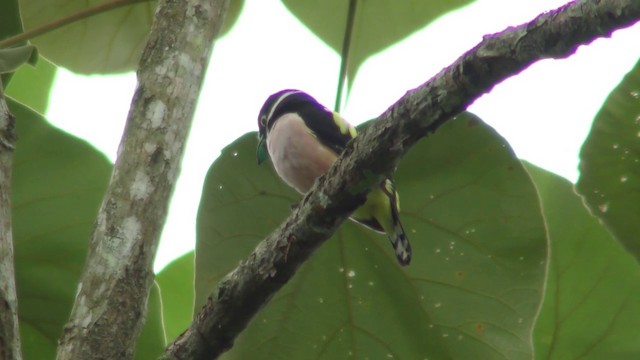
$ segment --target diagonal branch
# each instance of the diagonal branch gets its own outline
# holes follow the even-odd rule
[[[18,315],[18,301],[16,293],[14,254],[11,219],[11,186],[13,153],[16,141],[15,124],[15,118],[10,112],[4,96],[2,83],[0,79],[0,359],[9,359],[18,360],[22,359]]]
[[[325,241],[364,199],[368,189],[394,170],[400,158],[419,140],[435,130],[446,121],[462,111],[482,94],[489,92],[494,85],[519,72],[538,60],[548,58],[561,58],[571,55],[579,45],[586,44],[599,37],[609,36],[612,31],[632,25],[640,19],[640,2],[636,0],[583,0],[566,5],[554,11],[540,15],[530,22],[484,38],[482,42],[424,84],[408,93],[386,111],[380,118],[353,141],[326,175],[321,177],[299,206],[281,226],[260,243],[253,253],[219,283],[190,327],[167,349],[163,359],[212,359],[232,347],[235,338],[246,326],[251,319],[295,273],[297,268]]]
[[[140,63],[137,88],[134,96],[109,187],[106,193],[91,236],[89,252],[69,321],[60,340],[57,359],[129,359],[133,357],[134,346],[143,323],[147,300],[153,279],[152,263],[167,212],[168,202],[178,175],[185,142],[215,36],[219,31],[229,0],[193,0],[187,1],[165,0],[159,2],[151,32]]]

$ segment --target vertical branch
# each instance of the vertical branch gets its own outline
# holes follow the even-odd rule
[[[16,293],[13,243],[11,221],[11,180],[13,153],[16,141],[15,126],[15,118],[10,112],[4,97],[2,81],[0,79],[0,360],[22,360],[18,320],[18,303]]]
[[[138,85],[134,96],[109,187],[105,195],[91,236],[88,256],[70,317],[59,343],[57,359],[132,359],[135,342],[140,332],[146,311],[146,303],[153,280],[152,264],[166,216],[169,201],[178,175],[185,142],[215,37],[221,26],[229,0],[160,0],[146,47],[142,55],[138,72]]]

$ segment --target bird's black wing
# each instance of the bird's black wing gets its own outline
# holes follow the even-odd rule
[[[306,126],[310,129],[320,142],[334,151],[339,154],[343,151],[347,143],[357,135],[356,129],[337,113],[320,106],[307,106],[297,112],[305,122]]]

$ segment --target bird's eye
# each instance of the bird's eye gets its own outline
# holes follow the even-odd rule
[[[266,125],[266,116],[264,115],[260,118],[260,122],[261,126],[265,127]]]

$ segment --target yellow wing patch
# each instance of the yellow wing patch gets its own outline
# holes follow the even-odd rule
[[[334,122],[338,127],[340,131],[343,135],[348,135],[352,138],[355,138],[357,136],[357,132],[355,127],[354,127],[345,120],[339,113],[335,112],[333,112],[333,118]]]
[[[395,200],[396,210],[399,211],[400,209],[400,201],[398,193],[395,188],[393,181],[389,179],[385,179],[384,183],[384,187],[389,197],[394,199]]]

